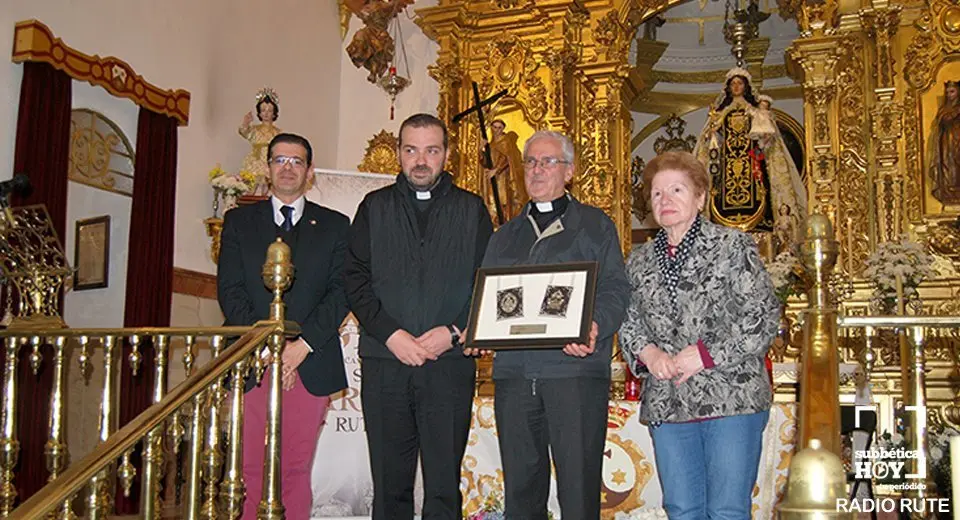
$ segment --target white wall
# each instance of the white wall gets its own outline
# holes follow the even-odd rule
[[[104,288],[67,292],[64,298],[64,320],[72,327],[122,327],[125,301],[125,288],[132,198],[71,181],[68,185],[66,236],[62,238],[68,260],[74,268],[75,234],[77,220],[106,215],[111,217],[110,234],[108,286]],[[128,139],[132,148],[136,147],[138,107],[129,100],[114,97],[104,90],[85,83],[74,81],[72,87],[72,108],[87,108],[97,111],[116,124]]]
[[[213,274],[215,267],[209,257],[209,242],[201,221],[211,214],[212,193],[205,175],[219,161],[225,168],[237,170],[249,145],[235,131],[245,113],[253,109],[255,92],[266,84],[276,89],[282,102],[278,127],[307,136],[314,145],[316,166],[330,167],[337,163],[341,44],[337,3],[332,1],[275,0],[269,3],[222,0],[170,0],[163,2],[121,2],[108,0],[4,0],[0,5],[0,41],[11,41],[15,22],[36,17],[71,46],[89,54],[114,55],[128,62],[145,79],[163,88],[182,88],[192,93],[190,124],[179,132],[175,266]],[[0,64],[0,179],[11,176],[22,65]]]
[[[361,161],[369,139],[384,129],[398,136],[398,128],[404,119],[416,113],[423,112],[436,114],[439,97],[438,84],[429,76],[427,67],[436,61],[438,45],[427,38],[413,21],[414,9],[437,5],[437,0],[420,0],[399,15],[410,71],[413,82],[396,98],[395,119],[390,121],[390,101],[385,92],[367,80],[368,70],[355,67],[345,51],[340,55],[340,118],[337,169],[354,172]],[[364,26],[355,15],[350,21],[350,28],[342,45],[345,49],[357,31]],[[398,73],[403,73],[402,67],[398,67]]]

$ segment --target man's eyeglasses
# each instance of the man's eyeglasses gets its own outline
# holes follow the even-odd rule
[[[282,167],[288,165],[294,168],[301,168],[305,166],[305,160],[298,157],[282,156],[276,156],[271,159],[270,163],[278,167]]]
[[[523,164],[525,169],[529,169],[531,170],[536,168],[538,164],[544,169],[554,169],[560,164],[570,164],[570,162],[556,157],[546,156],[539,159],[531,157],[524,159]]]

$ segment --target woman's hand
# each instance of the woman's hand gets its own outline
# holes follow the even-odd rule
[[[648,368],[651,374],[656,378],[660,380],[667,380],[672,379],[678,375],[678,369],[673,358],[653,344],[648,344],[639,352],[639,358]]]
[[[681,384],[704,369],[703,360],[700,353],[699,347],[695,344],[688,346],[681,350],[673,359],[681,377],[676,382],[677,385]]]

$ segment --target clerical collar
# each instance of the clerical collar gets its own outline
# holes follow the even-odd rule
[[[561,214],[565,211],[569,201],[567,194],[565,193],[552,201],[540,202],[535,202],[531,201],[531,206],[530,211],[533,215],[554,213]]]
[[[433,191],[439,187],[445,177],[445,173],[442,173],[429,188],[421,190],[416,187],[407,181],[410,188],[414,195],[414,198],[419,201],[426,201],[431,200]]]

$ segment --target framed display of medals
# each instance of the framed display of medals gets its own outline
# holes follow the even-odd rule
[[[497,349],[561,348],[570,343],[587,343],[593,319],[598,265],[594,262],[486,268],[480,268],[477,273],[465,343],[466,348]]]

